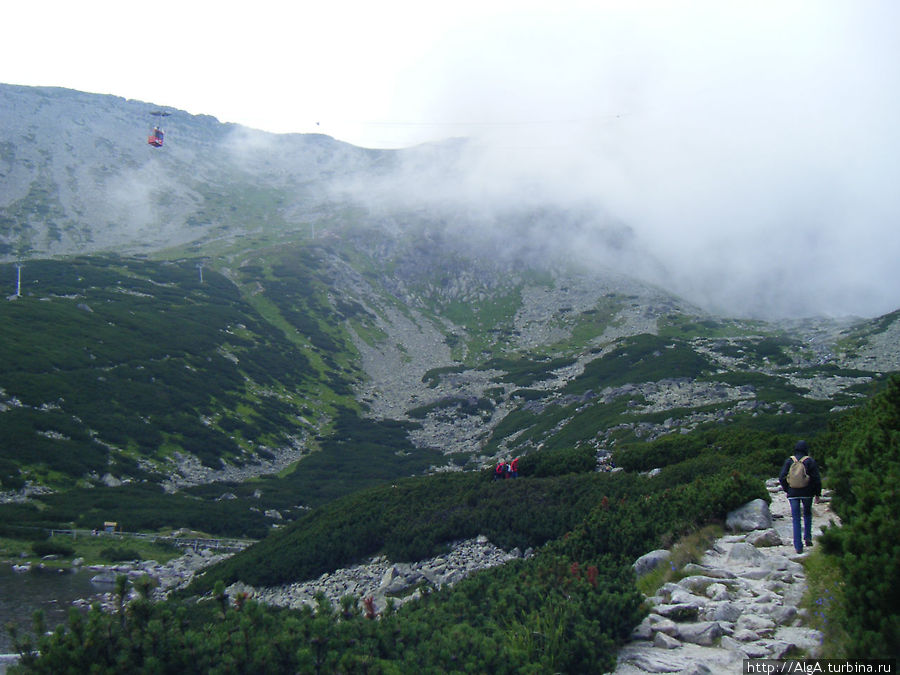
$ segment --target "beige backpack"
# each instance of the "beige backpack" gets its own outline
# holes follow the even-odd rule
[[[810,479],[803,461],[809,459],[808,455],[800,459],[792,455],[791,458],[793,461],[788,471],[786,480],[789,486],[793,488],[802,488],[808,486]]]

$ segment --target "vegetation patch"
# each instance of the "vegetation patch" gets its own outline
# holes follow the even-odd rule
[[[695,352],[687,342],[650,334],[641,334],[618,341],[615,348],[601,357],[587,363],[583,373],[569,382],[563,392],[571,394],[583,393],[589,390],[600,391],[606,387],[620,386],[628,383],[649,382],[682,377],[697,378],[713,368],[708,360]]]
[[[846,632],[846,646],[843,658],[893,658],[900,640],[900,569],[895,563],[900,547],[900,495],[896,489],[900,476],[900,378],[894,377],[885,388],[867,404],[842,420],[833,432],[824,436],[821,445],[815,444],[813,451],[824,458],[827,469],[827,486],[833,490],[832,507],[841,519],[842,527],[827,529],[820,539],[823,552],[835,558],[825,563],[816,587],[820,592],[830,588],[831,596],[819,596],[830,610],[824,614],[831,622],[840,621]],[[865,602],[843,602],[841,598],[863,598]],[[833,579],[835,570],[839,570],[840,580]]]
[[[820,549],[816,549],[803,563],[807,577],[807,588],[800,605],[807,612],[810,626],[820,631],[823,636],[821,658],[842,658],[854,648],[847,629],[849,618],[846,607],[847,601],[846,595],[847,591],[840,558],[832,554],[823,553]]]
[[[0,455],[6,484],[27,472],[46,471],[77,478],[90,473],[101,475],[114,468],[136,479],[157,478],[136,463],[135,455],[159,460],[163,446],[193,454],[210,467],[218,468],[222,459],[237,461],[257,443],[280,445],[299,425],[291,400],[254,395],[262,387],[302,390],[318,373],[310,372],[308,359],[241,300],[234,286],[210,269],[200,285],[193,263],[164,263],[114,257],[30,262],[27,273],[43,296],[28,296],[0,305],[0,388],[14,404],[0,412]],[[249,404],[255,414],[234,417],[243,421],[239,445],[227,430],[202,422]]]
[[[492,401],[488,399],[450,396],[434,402],[408,410],[407,415],[414,419],[423,419],[430,414],[440,411],[445,411],[454,415],[465,416],[477,415],[483,413],[490,413],[495,407]]]
[[[498,376],[497,380],[503,382],[509,382],[521,387],[527,387],[532,384],[553,377],[553,371],[573,364],[576,360],[570,357],[544,358],[531,358],[523,357],[518,359],[506,358],[494,358],[484,363],[480,368],[484,370],[499,370],[504,371],[504,375]]]
[[[457,374],[463,372],[467,367],[463,365],[458,365],[456,366],[447,366],[428,370],[422,377],[422,382],[428,384],[431,389],[439,385],[443,375],[448,374]]]

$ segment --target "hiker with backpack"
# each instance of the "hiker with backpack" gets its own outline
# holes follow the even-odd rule
[[[804,545],[808,547],[812,546],[812,503],[814,498],[818,504],[821,495],[822,485],[818,467],[814,459],[809,455],[807,441],[801,440],[795,444],[793,455],[787,458],[780,473],[779,482],[787,494],[791,510],[793,525],[793,541],[796,552],[802,554]],[[801,536],[801,513],[803,527]]]
[[[518,469],[519,457],[516,457],[510,462],[509,467],[509,472],[508,474],[510,478],[518,478]]]

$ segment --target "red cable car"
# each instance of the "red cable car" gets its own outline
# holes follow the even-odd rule
[[[157,126],[155,126],[151,131],[148,137],[148,144],[154,147],[162,147],[164,142],[164,131]]]
[[[157,148],[162,147],[164,143],[164,132],[161,126],[161,120],[153,126],[148,136],[148,144]],[[169,115],[170,113],[158,110],[156,111],[152,111],[150,114],[161,118]]]

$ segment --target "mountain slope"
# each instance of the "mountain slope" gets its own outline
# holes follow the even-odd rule
[[[168,133],[166,146],[156,150],[144,142],[154,107],[146,103],[55,88],[0,85],[0,181],[0,254],[6,259],[31,255],[86,253],[101,251],[150,251],[205,239],[243,235],[262,224],[298,225],[289,215],[308,210],[315,211],[327,184],[335,175],[350,176],[359,171],[377,175],[377,165],[390,159],[390,153],[367,151],[317,135],[276,136],[222,123],[208,116],[193,116],[174,109],[166,120]]]
[[[528,201],[482,208],[404,192],[404,178],[419,172],[450,193],[466,144],[452,143],[400,151],[368,151],[321,136],[274,136],[171,110],[166,146],[155,150],[144,143],[149,104],[58,89],[0,86],[0,253],[8,262],[1,266],[0,346],[0,480],[5,499],[24,499],[26,486],[128,490],[144,481],[209,501],[235,495],[248,512],[277,510],[285,517],[373,483],[417,473],[478,468],[500,457],[546,450],[589,450],[602,463],[622,443],[733,421],[772,431],[809,434],[825,426],[829,414],[857,404],[883,374],[900,368],[897,312],[871,321],[802,320],[779,324],[714,317],[671,294],[596,264],[586,265],[538,232],[578,233],[589,222],[604,259],[629,261],[639,252],[626,227],[587,209],[566,210]],[[14,259],[24,262],[19,296]]]
[[[24,270],[26,292],[2,303],[0,375],[4,424],[0,449],[6,464],[20,462],[33,468],[21,478],[55,482],[55,478],[111,475],[164,481],[173,471],[177,451],[191,455],[208,468],[220,468],[222,459],[234,464],[259,463],[271,472],[298,458],[318,420],[303,401],[318,394],[320,374],[307,357],[240,298],[236,288],[213,269],[200,271],[193,262],[163,263],[121,258],[77,258],[72,260],[31,262]],[[12,477],[7,469],[4,484]]]

